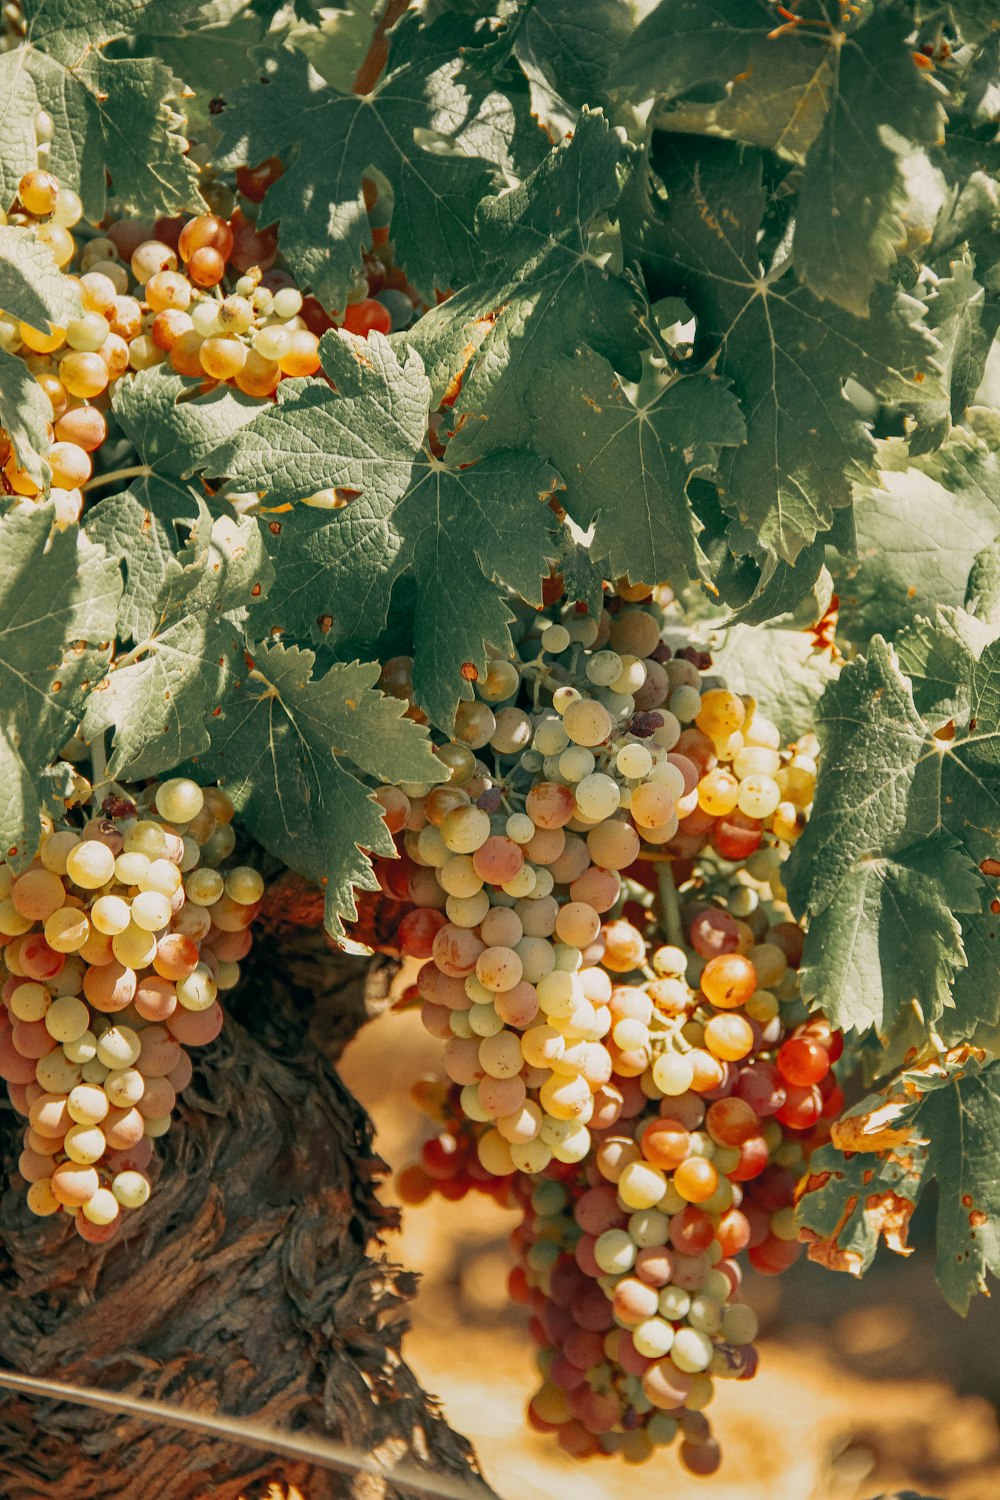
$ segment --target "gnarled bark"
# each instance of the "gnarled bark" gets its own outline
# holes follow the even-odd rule
[[[29,1214],[17,1176],[2,1203],[0,1363],[19,1372],[158,1399],[198,1410],[249,1416],[286,1430],[297,1428],[336,1437],[390,1464],[403,1460],[480,1483],[470,1446],[450,1430],[401,1358],[398,1345],[415,1278],[368,1253],[393,1216],[373,1196],[382,1165],[372,1151],[371,1124],[329,1063],[366,1014],[366,965],[334,953],[320,932],[285,926],[257,940],[219,1041],[194,1056],[196,1071],[171,1132],[159,1143],[153,1197],[116,1242],[101,1248],[82,1243],[64,1216],[40,1221]],[[0,1493],[8,1500],[224,1500],[260,1495],[273,1479],[298,1484],[309,1500],[386,1493],[380,1481],[272,1457],[208,1437],[71,1405],[0,1393]],[[20,1131],[11,1117],[1,1133],[7,1182],[15,1174]],[[369,1003],[379,984],[377,965],[368,971]]]

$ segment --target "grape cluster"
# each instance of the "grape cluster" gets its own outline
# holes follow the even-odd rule
[[[682,1459],[694,1473],[711,1473],[720,1458],[704,1414],[716,1377],[748,1378],[756,1370],[755,1318],[739,1297],[741,1252],[765,1275],[785,1269],[800,1252],[791,1209],[804,1158],[843,1103],[831,1066],[842,1043],[821,1018],[809,1018],[798,991],[802,933],[782,904],[781,862],[804,825],[816,785],[815,741],[783,749],[776,725],[713,674],[709,654],[664,640],[664,616],[641,589],[611,595],[598,619],[571,606],[526,616],[517,660],[493,660],[472,701],[459,705],[453,740],[436,748],[451,777],[442,786],[381,787],[376,794],[401,856],[379,866],[381,887],[398,909],[397,948],[422,963],[411,989],[427,1030],[442,1041],[447,1085],[419,1085],[419,1099],[445,1126],[398,1181],[404,1202],[481,1190],[524,1208],[511,1295],[530,1306],[544,1384],[531,1403],[531,1420],[574,1454],[620,1452],[635,1461],[680,1435]],[[382,684],[418,719],[409,660],[396,657],[383,669]]]
[[[107,405],[117,380],[164,362],[180,376],[199,378],[207,387],[224,382],[259,400],[272,397],[282,379],[319,373],[319,336],[338,325],[359,336],[406,327],[419,303],[392,260],[375,187],[368,183],[373,244],[352,299],[335,318],[279,264],[277,226],[258,228],[253,215],[268,186],[283,170],[275,159],[235,174],[239,197],[215,183],[222,211],[146,222],[128,218],[111,219],[98,234],[83,223],[80,196],[41,167],[22,176],[13,208],[0,222],[31,226],[78,288],[83,310],[64,327],[38,328],[0,312],[0,349],[24,359],[52,405],[50,444],[46,454],[57,526],[64,527],[80,519],[84,487],[92,474],[94,456],[108,437]],[[0,432],[0,463],[5,491],[30,503],[44,494],[32,476],[19,466],[8,436]],[[309,498],[314,505],[332,507],[343,502],[330,490]],[[39,127],[42,137],[51,137],[52,123],[44,114]]]
[[[217,996],[236,985],[265,883],[257,871],[247,866],[220,869],[234,851],[233,806],[222,790],[174,777],[133,796],[110,795],[99,814],[78,826],[47,826],[36,859],[19,873],[0,862],[0,1070],[14,1108],[28,1120],[19,1165],[31,1211],[44,1217],[64,1209],[83,1238],[101,1244],[117,1231],[123,1209],[136,1209],[148,1200],[153,1141],[167,1131],[177,1097],[193,1076],[185,1048],[209,1043],[218,1036],[224,1018]]]
[[[591,1150],[577,1163],[554,1156],[539,1172],[490,1178],[493,1154],[480,1148],[490,1127],[464,1117],[460,1089],[420,1081],[413,1095],[420,1106],[446,1126],[397,1179],[403,1202],[418,1203],[436,1191],[453,1200],[476,1188],[523,1209],[523,1221],[512,1237],[518,1264],[510,1278],[511,1299],[528,1306],[543,1384],[528,1406],[531,1423],[576,1456],[619,1454],[636,1463],[679,1437],[681,1461],[695,1474],[713,1473],[721,1456],[704,1413],[718,1378],[749,1379],[757,1370],[756,1317],[740,1299],[742,1251],[758,1273],[779,1274],[801,1253],[793,1220],[794,1192],[805,1162],[844,1103],[831,1070],[843,1043],[822,1018],[806,1018],[794,974],[802,950],[799,929],[757,904],[749,922],[738,920],[723,905],[690,903],[684,913],[684,948],[666,945],[652,951],[652,969],[670,971],[672,985],[686,989],[683,1007],[674,988],[670,1010],[682,1023],[690,1068],[658,1081],[652,1068],[638,1076],[629,1062],[603,1090],[590,1122]],[[710,1065],[703,1033],[716,1019],[738,1020],[754,1032],[753,1047],[721,1070]],[[611,1013],[633,1019],[662,981],[643,980],[640,966],[612,988]],[[731,904],[744,905],[752,884],[735,887]]]

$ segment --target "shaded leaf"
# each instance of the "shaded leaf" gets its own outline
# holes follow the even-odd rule
[[[624,144],[601,116],[584,111],[571,140],[552,150],[522,185],[481,204],[476,229],[492,265],[476,282],[421,318],[406,341],[420,351],[432,385],[432,401],[452,404],[451,458],[462,462],[502,447],[518,447],[532,442],[532,414],[545,399],[547,370],[563,355],[572,357],[579,346],[591,347],[622,374],[636,379],[641,371],[636,333],[637,299],[627,280],[604,265],[590,243],[589,225],[617,200]]]
[[[461,48],[476,41],[475,23],[449,15],[426,27],[412,11],[391,30],[389,63],[379,83],[368,96],[345,93],[327,83],[296,48],[285,47],[272,54],[253,54],[262,79],[234,92],[216,122],[221,128],[221,163],[235,165],[279,155],[289,163],[286,172],[269,188],[259,215],[261,224],[282,220],[282,250],[297,274],[328,305],[343,310],[371,239],[361,180],[373,167],[387,178],[393,190],[393,233],[412,280],[432,302],[435,288],[463,285],[482,259],[472,228],[474,206],[494,183],[491,163],[460,150],[434,149],[428,134],[446,141],[468,127],[484,103],[462,78]]]
[[[968,727],[960,723],[953,738],[933,736],[916,711],[912,690],[885,642],[875,636],[868,658],[852,661],[825,693],[816,718],[822,753],[813,813],[787,867],[787,886],[794,909],[810,916],[804,963],[809,997],[818,1001],[836,1023],[846,1027],[871,1022],[884,1032],[892,1026],[905,999],[917,1002],[925,1031],[941,1019],[952,1036],[969,1034],[978,1021],[996,1014],[997,991],[958,974],[968,966],[970,949],[995,955],[978,972],[996,971],[998,932],[989,877],[1000,831],[1000,779],[988,764],[1000,734],[995,716]],[[916,907],[921,913],[920,961],[912,960],[917,938],[903,934],[916,919],[901,914]],[[952,923],[953,913],[960,919],[961,938]]]
[[[319,379],[282,380],[275,404],[252,402],[251,420],[213,454],[209,467],[227,477],[231,490],[258,491],[272,508],[287,504],[329,488],[347,489],[384,510],[406,492],[413,464],[427,435],[429,385],[416,352],[403,350],[403,357],[378,333],[366,340],[331,331],[321,340],[322,367],[335,387]]]
[[[722,458],[723,505],[768,548],[789,563],[820,533],[831,528],[836,510],[851,504],[851,483],[873,475],[875,449],[866,427],[842,394],[848,377],[886,398],[901,401],[939,389],[932,338],[920,327],[920,305],[900,291],[881,286],[875,293],[868,318],[859,318],[833,304],[819,302],[780,258],[769,268],[761,264],[758,236],[766,205],[761,156],[722,144],[666,142],[660,144],[655,161],[668,197],[646,242],[649,265],[658,291],[682,293],[698,318],[698,344],[705,358],[714,354],[716,371],[731,383],[747,418],[747,444]]]
[[[561,357],[545,371],[544,387],[538,388],[534,443],[557,465],[566,484],[565,507],[583,530],[596,523],[591,550],[596,561],[607,559],[608,576],[657,581],[698,575],[705,557],[696,541],[697,526],[687,494],[693,476],[714,471],[721,446],[740,444],[745,433],[739,407],[724,383],[705,375],[678,378],[638,406],[628,398],[607,362],[591,351],[579,350],[574,358]]]

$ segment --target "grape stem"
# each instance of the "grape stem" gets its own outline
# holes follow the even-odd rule
[[[90,745],[90,752],[92,767],[92,786],[95,793],[107,783],[107,758],[104,733],[100,733]]]
[[[660,923],[661,931],[669,943],[678,947],[683,947],[683,933],[678,896],[671,865],[667,860],[660,864],[658,872],[658,885],[660,909]]]
[[[150,466],[143,464],[123,468],[94,476],[81,487],[86,492],[93,488],[122,480],[152,475]]]
[[[89,746],[92,767],[91,796],[98,809],[107,795],[116,795],[131,801],[130,793],[117,782],[108,776],[105,735],[103,731]]]

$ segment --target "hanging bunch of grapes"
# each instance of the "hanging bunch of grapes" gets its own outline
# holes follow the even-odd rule
[[[712,1472],[720,1457],[704,1413],[716,1380],[754,1374],[756,1318],[740,1298],[742,1252],[765,1275],[782,1271],[799,1255],[792,1199],[805,1160],[844,1101],[830,1069],[843,1044],[822,1019],[810,1019],[797,987],[803,935],[782,903],[781,862],[804,825],[817,777],[812,742],[788,748],[757,704],[726,688],[700,648],[667,645],[662,614],[651,598],[611,596],[598,619],[572,608],[527,618],[518,661],[497,660],[456,717],[455,739],[437,750],[452,776],[444,786],[385,788],[377,792],[401,858],[380,865],[384,889],[400,905],[395,944],[419,965],[411,986],[427,1030],[442,1042],[446,1084],[419,1092],[446,1127],[399,1178],[404,1201],[484,1189],[524,1209],[511,1296],[529,1306],[544,1384],[530,1403],[530,1420],[575,1455],[622,1452],[635,1461],[680,1435],[682,1460],[696,1473]],[[408,695],[405,661],[383,674],[388,690]]]
[[[232,804],[223,791],[182,777],[108,795],[96,815],[79,810],[46,829],[37,856],[25,869],[0,863],[0,966],[3,1006],[0,1012],[0,1072],[15,1110],[27,1120],[19,1166],[31,1211],[44,1217],[65,1210],[83,1238],[100,1244],[116,1234],[124,1210],[140,1208],[150,1195],[154,1141],[169,1129],[176,1101],[193,1076],[187,1049],[214,1041],[224,1022],[219,996],[236,986],[265,884],[255,868],[229,863],[235,847]]]

